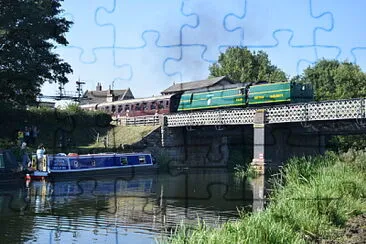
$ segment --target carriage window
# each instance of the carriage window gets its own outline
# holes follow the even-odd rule
[[[141,109],[140,104],[136,104],[135,107],[135,109],[136,111]]]
[[[122,105],[118,105],[118,112],[121,113],[119,112],[123,111],[123,109]]]
[[[163,101],[159,101],[158,109],[159,108],[160,109],[164,108]]]
[[[148,108],[147,103],[143,103],[143,107],[142,105],[143,110],[148,110]]]
[[[112,112],[115,112],[116,110],[116,106],[114,105],[112,105]]]
[[[150,108],[151,110],[156,109],[156,104],[154,103],[153,102],[150,106]]]
[[[105,111],[109,111],[109,106],[106,106],[105,109]]]
[[[169,103],[169,101],[166,101],[166,107],[168,107]]]
[[[129,110],[129,105],[125,105],[125,111]]]
[[[134,108],[134,105],[131,105],[131,110],[135,109]]]
[[[139,162],[140,164],[144,164],[146,160],[145,161],[145,156],[139,156]]]

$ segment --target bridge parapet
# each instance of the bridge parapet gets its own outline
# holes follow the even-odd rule
[[[237,125],[254,124],[254,117],[257,111],[265,109],[266,111],[266,123],[270,124],[277,123],[283,123],[302,122],[313,121],[336,120],[359,119],[366,118],[366,98],[360,98],[358,99],[338,100],[306,103],[279,105],[254,108],[250,108],[228,109],[181,113],[165,115],[166,121],[168,127],[198,126],[215,125]]]
[[[218,125],[232,125],[249,124],[253,124],[253,120],[257,109],[252,108],[248,109],[241,109],[221,110],[217,110],[197,112],[191,112],[166,115],[165,116],[167,119],[167,126],[170,127],[193,126]]]

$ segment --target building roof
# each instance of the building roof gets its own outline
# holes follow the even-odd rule
[[[93,91],[89,91],[87,90],[84,94],[83,98],[89,98],[83,103],[102,103],[108,101],[105,99],[109,96],[113,96],[111,97],[116,98],[116,96],[118,100],[123,100],[125,96],[129,90],[129,87],[128,89],[120,90],[109,90],[97,91],[99,90]]]
[[[182,83],[178,83],[173,85],[161,92],[162,94],[179,92],[183,92],[188,90],[192,90],[199,89],[212,86],[225,79],[226,80],[232,83],[235,83],[233,82],[225,76],[220,76],[222,77],[217,77],[209,79],[196,81]]]

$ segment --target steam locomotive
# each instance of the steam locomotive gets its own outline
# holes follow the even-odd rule
[[[187,91],[182,93],[144,98],[125,100],[95,104],[88,104],[79,106],[85,110],[100,110],[113,115],[126,116],[130,117],[193,111],[201,110],[225,108],[236,108],[252,106],[261,106],[286,103],[295,103],[308,102],[313,100],[313,90],[311,84],[304,84],[292,82],[280,82],[274,83],[260,82],[254,83],[244,83],[232,84],[223,86],[206,88],[201,90]]]

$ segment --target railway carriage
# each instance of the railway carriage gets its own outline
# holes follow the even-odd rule
[[[117,101],[111,102],[107,102],[96,104],[88,104],[79,106],[83,109],[88,110],[97,110],[105,112],[110,114],[114,116],[126,116],[131,117],[151,115],[161,114],[165,114],[171,111],[175,110],[178,105],[177,103],[179,100],[176,95],[166,95],[164,96],[159,96],[144,98],[124,100]]]

